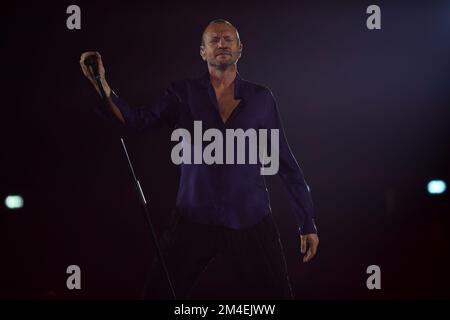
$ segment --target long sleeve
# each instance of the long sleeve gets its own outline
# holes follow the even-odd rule
[[[268,108],[267,120],[268,122],[268,129],[279,129],[279,167],[278,174],[282,180],[288,192],[291,206],[293,208],[298,225],[300,234],[305,235],[303,234],[317,233],[317,229],[314,220],[314,209],[310,189],[305,180],[303,172],[292,153],[288,144],[280,117],[276,102],[272,94],[271,95]]]
[[[172,127],[176,125],[179,109],[180,99],[175,90],[174,84],[171,84],[158,98],[148,105],[139,107],[132,107],[125,101],[121,98],[113,91],[111,93],[111,100],[119,109],[125,121],[125,125],[121,124],[121,126],[129,130],[137,132],[141,132],[145,130],[156,126],[163,122]],[[108,119],[115,118],[111,111],[99,106],[100,115],[108,117]],[[114,122],[119,122],[116,118]]]

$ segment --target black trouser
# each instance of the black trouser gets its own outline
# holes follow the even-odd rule
[[[222,227],[193,223],[184,219],[180,215],[176,215],[171,227],[163,236],[161,240],[161,247],[174,288],[177,299],[187,299],[191,290],[209,262],[215,258],[218,253],[223,254],[230,265],[240,284],[240,289],[233,298],[264,299],[293,299],[292,291],[289,279],[284,255],[277,228],[270,213],[263,220],[253,227],[240,230],[234,230]],[[156,254],[147,279],[144,292],[144,299],[171,299],[169,288]]]

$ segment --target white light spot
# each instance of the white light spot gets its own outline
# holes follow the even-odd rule
[[[446,189],[446,185],[444,181],[440,180],[433,180],[428,183],[427,189],[430,194],[442,194]]]
[[[5,204],[8,209],[19,209],[23,207],[24,202],[23,198],[19,195],[10,195],[5,198]]]

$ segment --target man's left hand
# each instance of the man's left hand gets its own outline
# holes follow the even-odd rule
[[[319,241],[318,235],[314,233],[310,234],[302,235],[300,236],[301,244],[301,252],[302,254],[306,253],[306,254],[303,258],[303,262],[309,262],[316,254]]]

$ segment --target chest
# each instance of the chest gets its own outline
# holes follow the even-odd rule
[[[224,92],[216,91],[216,93],[217,103],[220,115],[224,123],[228,120],[232,113],[236,108],[239,104],[241,100],[239,99],[235,99],[234,96],[234,92],[232,91],[228,91]]]

